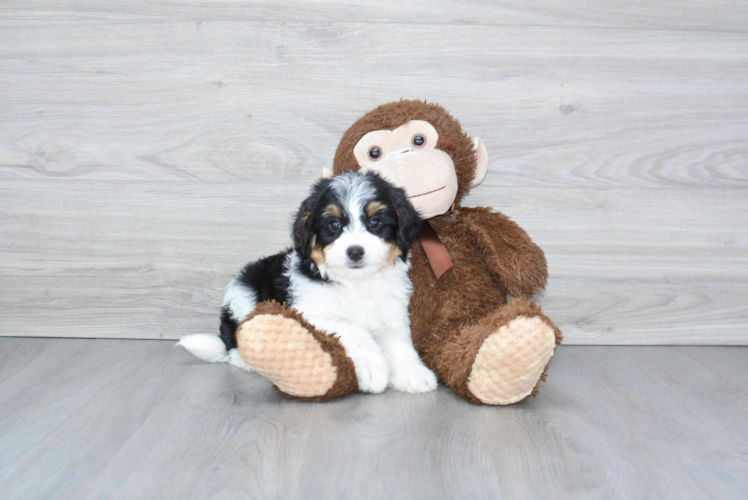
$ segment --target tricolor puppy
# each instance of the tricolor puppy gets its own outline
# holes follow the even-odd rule
[[[309,323],[339,339],[354,364],[361,392],[380,393],[388,387],[405,392],[426,392],[436,389],[436,377],[422,362],[412,344],[408,308],[412,287],[408,274],[410,247],[420,228],[421,221],[402,189],[393,186],[374,173],[349,172],[319,181],[299,209],[293,228],[293,248],[247,265],[228,286],[222,310],[220,336],[200,334],[184,337],[179,344],[200,358],[214,362],[227,362],[245,369],[249,368],[241,359],[237,350],[236,329],[260,301],[275,300],[299,311]]]

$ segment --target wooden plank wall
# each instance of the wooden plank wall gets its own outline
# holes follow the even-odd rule
[[[193,2],[177,0],[138,2],[11,0],[0,3],[0,335],[28,336],[171,338],[198,331],[215,331],[223,288],[241,264],[287,245],[289,217],[323,166],[329,166],[340,136],[356,118],[373,107],[402,97],[440,102],[486,143],[491,158],[488,179],[467,199],[467,205],[489,205],[517,220],[546,251],[552,277],[541,304],[562,328],[569,344],[748,344],[748,3],[727,1],[597,2],[433,2],[399,1]]]

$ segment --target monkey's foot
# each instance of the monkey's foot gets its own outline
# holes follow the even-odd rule
[[[506,405],[518,402],[530,395],[540,380],[554,352],[556,344],[556,335],[552,326],[539,317],[518,316],[485,338],[474,360],[468,380],[467,388],[482,404],[495,405]]]
[[[295,320],[275,315],[258,315],[251,320],[241,324],[237,331],[237,340],[241,357],[253,369],[276,384],[280,390],[293,396],[304,397],[322,396],[328,392],[337,378],[337,370],[329,353],[324,352],[311,334]]]
[[[307,401],[323,401],[357,392],[358,386],[353,364],[338,340],[314,328],[296,311],[274,302],[263,302],[258,305],[254,313],[237,328],[236,335],[239,353],[244,362],[254,370],[274,383],[274,388],[285,396]]]

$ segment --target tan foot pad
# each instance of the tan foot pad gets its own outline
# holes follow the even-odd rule
[[[282,391],[292,396],[303,397],[321,396],[327,393],[333,385],[337,377],[337,368],[333,365],[331,356],[322,349],[311,333],[295,320],[277,315],[257,315],[249,321],[242,323],[236,332],[239,352],[243,360],[253,369],[276,384]]]
[[[508,405],[520,401],[529,395],[537,383],[555,348],[555,336],[552,327],[536,316],[531,318],[520,316],[503,326],[496,332],[488,336],[479,350],[474,361],[468,381],[468,390],[485,404],[496,405]]]

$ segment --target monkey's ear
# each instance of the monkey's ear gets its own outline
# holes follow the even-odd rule
[[[486,148],[483,142],[480,138],[476,137],[473,139],[477,162],[476,167],[475,176],[472,182],[471,186],[476,186],[482,183],[486,176],[488,163],[488,156]]]
[[[322,170],[322,177],[326,179],[329,179],[333,177],[333,171],[331,168],[325,167]]]

